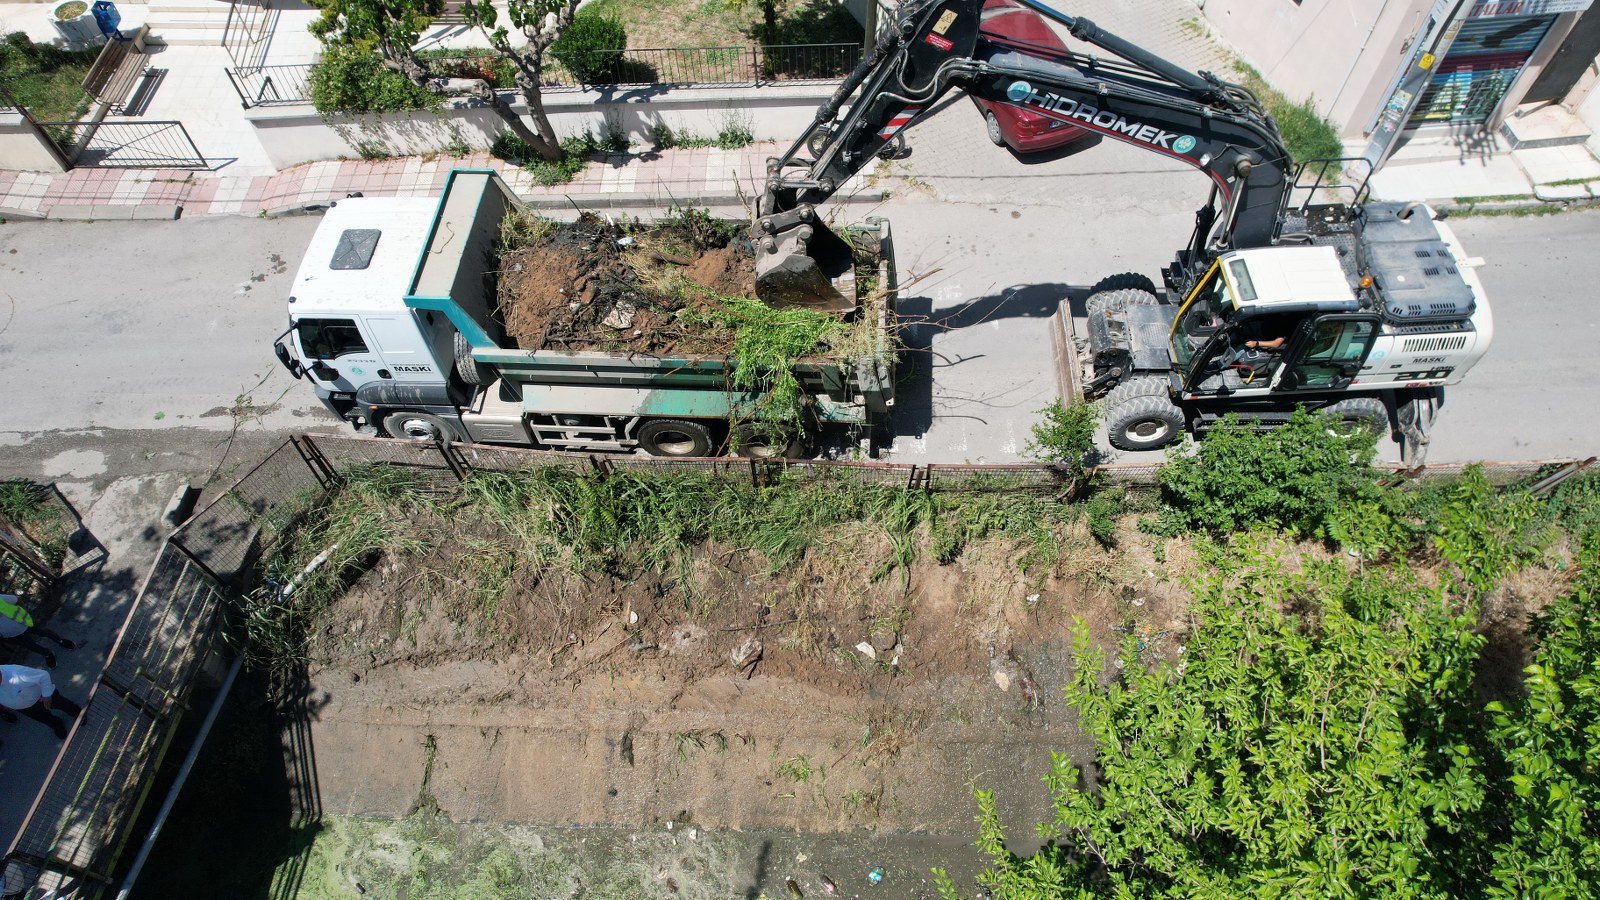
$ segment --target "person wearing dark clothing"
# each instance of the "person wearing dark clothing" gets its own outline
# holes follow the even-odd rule
[[[65,650],[73,650],[77,646],[74,642],[36,624],[31,614],[20,604],[20,600],[16,595],[0,593],[0,640],[24,648],[42,656],[48,668],[54,669],[58,663],[53,652],[39,643],[35,636],[50,640]]]

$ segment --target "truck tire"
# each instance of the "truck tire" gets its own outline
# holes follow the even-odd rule
[[[781,442],[752,425],[742,424],[736,430],[736,453],[741,457],[753,459],[801,459],[807,456],[807,442],[803,434],[791,435],[786,442]]]
[[[1103,278],[1092,286],[1089,292],[1091,296],[1098,293],[1121,290],[1136,290],[1145,292],[1155,296],[1157,292],[1156,286],[1151,278],[1141,273],[1134,273],[1130,272],[1111,275]]]
[[[1133,306],[1157,306],[1158,300],[1154,293],[1132,288],[1121,289],[1094,293],[1086,300],[1086,313],[1092,316],[1099,310],[1113,315]]]
[[[393,438],[422,442],[432,442],[441,440],[452,441],[459,440],[454,428],[441,418],[429,413],[402,410],[387,414],[381,422],[383,432]]]
[[[650,455],[668,457],[704,457],[710,455],[715,445],[708,427],[696,422],[672,419],[655,419],[642,424],[636,436],[639,445]]]
[[[1169,380],[1164,377],[1136,377],[1118,384],[1105,394],[1102,400],[1103,408],[1108,410],[1113,409],[1135,398],[1152,396],[1166,398],[1170,394]]]
[[[1381,438],[1391,434],[1389,414],[1386,405],[1378,398],[1361,396],[1346,398],[1324,408],[1323,412],[1337,416],[1341,422],[1353,427],[1365,430]]]
[[[1182,434],[1186,425],[1184,413],[1164,396],[1136,396],[1110,409],[1106,420],[1109,440],[1113,447],[1124,450],[1139,451],[1158,449],[1170,443]]]
[[[453,335],[453,349],[456,372],[461,381],[470,386],[481,386],[494,380],[494,373],[471,356],[471,345],[464,336],[457,332]]]

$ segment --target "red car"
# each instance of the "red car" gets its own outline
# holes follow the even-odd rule
[[[973,100],[985,118],[988,138],[998,146],[1007,146],[1019,153],[1030,153],[1061,147],[1086,137],[1090,132],[1009,103],[984,100],[974,96]],[[1000,40],[1046,48],[1065,54],[1068,49],[1041,15],[1008,0],[987,0],[982,13],[980,33]]]

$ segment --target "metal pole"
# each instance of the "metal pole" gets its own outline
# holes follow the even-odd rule
[[[118,892],[116,900],[127,900],[138,877],[179,795],[218,716],[244,661],[244,655],[239,655],[235,660],[226,675],[219,691],[192,745],[181,766],[176,779],[156,817],[155,821]]]

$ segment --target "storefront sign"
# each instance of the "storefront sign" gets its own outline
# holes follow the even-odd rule
[[[1492,0],[1475,4],[1467,15],[1472,18],[1507,16],[1551,15],[1555,14],[1586,11],[1591,5],[1592,0]]]

